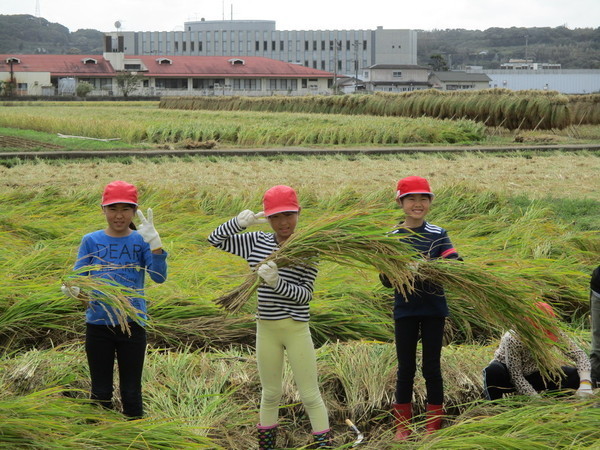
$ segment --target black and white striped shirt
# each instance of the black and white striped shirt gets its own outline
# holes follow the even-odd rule
[[[280,267],[277,285],[273,288],[263,283],[258,287],[258,307],[257,318],[265,320],[278,320],[288,318],[305,322],[309,320],[309,303],[312,299],[314,283],[317,275],[317,268],[308,266]],[[239,224],[236,217],[216,228],[208,237],[208,241],[217,248],[244,258],[253,269],[279,248],[274,233],[266,233],[261,231],[241,233],[244,229]]]

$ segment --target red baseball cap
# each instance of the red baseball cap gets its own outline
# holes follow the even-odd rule
[[[542,311],[547,315],[550,317],[555,318],[556,314],[553,309],[551,305],[545,302],[539,301],[534,304],[534,306]],[[547,330],[543,330],[548,338],[555,342],[559,341],[558,340],[558,337],[554,334]]]
[[[263,198],[263,211],[266,217],[283,212],[298,212],[300,208],[295,190],[288,186],[282,185],[277,185],[266,191]]]
[[[398,181],[397,185],[396,200],[410,194],[426,194],[432,197],[434,196],[433,192],[432,192],[428,182],[426,179],[418,176],[409,176]]]
[[[103,193],[101,206],[105,206],[118,203],[124,203],[138,205],[138,193],[136,187],[133,185],[123,181],[113,181],[106,186]]]

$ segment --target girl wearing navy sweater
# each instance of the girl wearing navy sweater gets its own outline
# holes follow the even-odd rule
[[[420,338],[422,345],[422,369],[427,391],[426,432],[430,433],[441,428],[444,394],[440,360],[445,321],[449,313],[443,288],[425,279],[416,278],[413,292],[405,296],[400,291],[395,291],[394,317],[395,327],[395,339],[398,362],[396,393],[396,402],[393,406],[396,426],[395,440],[407,440],[411,434],[412,404],[414,377],[416,372],[416,360],[417,344]],[[411,176],[402,179],[397,183],[396,200],[406,216],[391,234],[401,235],[427,260],[441,258],[460,259],[449,238],[445,229],[427,222],[425,218],[429,211],[434,195],[426,178]],[[387,277],[383,274],[379,276],[385,287],[393,287]]]

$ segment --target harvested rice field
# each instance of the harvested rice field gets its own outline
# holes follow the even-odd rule
[[[446,272],[446,289],[451,316],[446,325],[442,355],[446,416],[441,430],[428,436],[424,432],[425,386],[419,370],[415,379],[413,435],[406,443],[395,443],[392,413],[396,373],[391,291],[380,285],[377,270],[367,262],[354,267],[323,255],[310,308],[310,327],[316,349],[319,382],[334,434],[335,448],[351,448],[358,436],[344,422],[350,418],[365,436],[358,449],[525,448],[594,448],[600,440],[600,394],[587,398],[546,394],[538,398],[511,396],[493,403],[484,399],[481,372],[493,356],[501,335],[512,324],[526,333],[532,330],[517,320],[522,309],[537,299],[551,303],[561,318],[561,327],[587,352],[590,346],[589,301],[589,274],[600,262],[600,156],[597,151],[423,154],[372,156],[363,155],[148,158],[10,161],[0,165],[0,349],[0,448],[173,448],[255,449],[260,389],[254,346],[256,296],[250,296],[237,313],[227,312],[214,302],[240,286],[250,273],[243,260],[213,248],[206,240],[212,230],[244,209],[260,210],[263,191],[279,183],[295,187],[303,207],[296,233],[343,231],[348,237],[383,236],[398,222],[400,212],[393,201],[397,179],[414,174],[428,178],[436,195],[428,220],[447,229],[465,263]],[[149,305],[148,348],[143,377],[145,419],[125,421],[118,394],[114,397],[116,411],[103,410],[88,401],[90,382],[84,346],[84,312],[80,303],[62,295],[60,285],[70,277],[81,237],[107,224],[98,205],[103,187],[118,178],[138,186],[142,211],[153,207],[156,227],[169,254],[169,277],[164,284],[147,283],[146,295]],[[305,448],[311,441],[311,426],[298,395],[290,368],[285,366],[277,448]],[[552,371],[558,362],[542,345],[535,349]],[[326,246],[326,234],[315,244],[334,253],[344,250]],[[596,132],[586,127],[587,140]]]

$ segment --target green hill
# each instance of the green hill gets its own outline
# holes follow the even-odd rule
[[[21,54],[101,54],[103,50],[103,33],[97,30],[81,29],[71,33],[68,28],[56,23],[52,23],[42,18],[38,18],[30,15],[0,15],[0,53]]]

